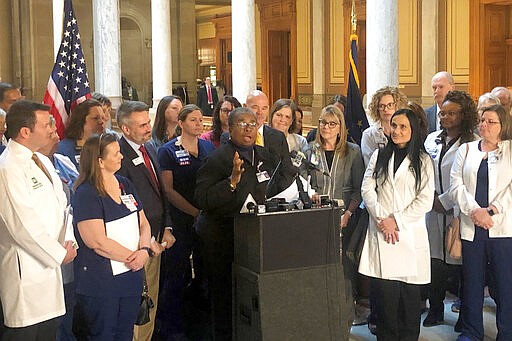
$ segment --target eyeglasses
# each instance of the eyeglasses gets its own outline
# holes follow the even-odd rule
[[[487,123],[485,124],[490,125],[501,124],[501,122],[493,120],[480,119],[480,124]]]
[[[395,102],[391,102],[387,104],[382,104],[378,105],[378,109],[382,111],[387,110],[385,109],[391,110],[396,108],[396,104]]]
[[[220,111],[225,114],[227,114],[231,113],[232,110],[227,108],[221,108]]]
[[[460,114],[461,111],[450,111],[444,112],[446,111],[440,111],[438,114],[439,117],[446,117],[444,116],[454,117],[459,114]]]
[[[257,127],[257,123],[255,122],[249,122],[251,123],[243,122],[239,122],[235,124],[237,125],[236,126],[241,129],[245,130],[246,129],[251,129],[251,130],[256,128]]]
[[[337,122],[333,121],[319,120],[319,126],[322,128],[327,126],[332,129],[333,128],[337,127],[340,124]]]

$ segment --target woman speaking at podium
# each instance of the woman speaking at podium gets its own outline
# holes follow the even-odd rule
[[[434,196],[434,173],[432,161],[423,146],[418,116],[411,109],[398,109],[391,118],[391,139],[385,147],[374,152],[370,159],[362,184],[362,196],[370,216],[369,226],[360,261],[359,273],[375,278],[377,317],[377,340],[418,340],[420,328],[420,284],[430,283],[430,259],[429,244],[424,215],[431,210]]]
[[[228,119],[229,130],[231,138],[227,143],[222,145],[210,155],[205,163],[199,170],[197,174],[195,197],[197,203],[202,210],[196,224],[196,229],[199,235],[203,252],[212,303],[212,324],[214,340],[230,340],[232,333],[231,310],[232,292],[231,287],[232,283],[231,268],[233,260],[234,246],[233,235],[234,217],[241,209],[250,193],[258,204],[263,204],[267,195],[272,196],[287,188],[291,184],[292,178],[283,173],[278,158],[268,152],[265,148],[255,145],[257,133],[257,123],[256,116],[250,109],[240,107],[231,112]]]

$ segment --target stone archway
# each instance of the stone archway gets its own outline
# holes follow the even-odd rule
[[[151,70],[151,40],[146,38],[141,27],[137,21],[129,17],[122,16],[120,19],[121,70],[121,75],[130,81],[133,87],[137,89],[139,100],[151,104],[151,75],[149,70]]]

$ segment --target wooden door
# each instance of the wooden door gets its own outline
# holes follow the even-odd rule
[[[226,94],[233,94],[232,81],[232,39],[220,39],[220,62],[219,66],[217,79],[223,81],[226,90]]]
[[[270,104],[271,104],[280,98],[290,98],[291,94],[291,82],[290,43],[290,32],[284,31],[268,31],[268,74],[269,86],[268,93]]]
[[[485,12],[485,46],[483,50],[484,56],[485,71],[484,76],[484,83],[488,91],[496,86],[506,86],[507,77],[506,54],[506,44],[505,42],[508,37],[508,26],[509,19],[508,11],[505,11],[503,6],[491,5],[487,5]]]

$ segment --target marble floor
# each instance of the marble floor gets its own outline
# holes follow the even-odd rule
[[[447,341],[456,340],[458,333],[454,332],[453,328],[458,318],[458,314],[451,311],[451,305],[454,299],[454,296],[448,297],[445,300],[445,324],[433,327],[426,328],[421,326],[419,341]],[[494,301],[490,298],[485,298],[484,303],[484,328],[485,334],[484,341],[496,340],[497,331],[495,321],[495,315],[496,307]],[[376,337],[370,333],[367,326],[363,324],[363,326],[352,327],[349,341],[359,341],[376,340]],[[422,314],[422,321],[426,317],[427,313]]]

